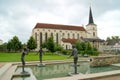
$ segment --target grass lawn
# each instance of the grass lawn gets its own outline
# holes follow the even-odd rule
[[[0,52],[0,62],[20,62],[21,60],[21,53],[6,53]],[[48,54],[43,54],[43,60],[61,60],[68,59],[67,56],[60,55],[54,54],[50,54],[46,53]],[[29,54],[25,56],[25,61],[38,61],[39,59],[39,55],[36,55],[36,53],[32,53],[30,52]]]

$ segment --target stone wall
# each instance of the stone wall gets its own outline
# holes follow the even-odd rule
[[[103,56],[91,57],[91,60],[90,65],[93,66],[104,66],[116,63],[120,63],[120,55],[114,55],[110,56]]]

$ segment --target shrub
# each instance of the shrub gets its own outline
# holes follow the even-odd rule
[[[97,51],[93,51],[92,55],[97,56],[99,55],[99,52]]]
[[[62,50],[62,54],[67,55],[72,53],[72,51],[70,50]]]
[[[55,49],[53,50],[58,51],[62,51],[63,49],[63,47],[61,45],[57,44],[55,44]]]

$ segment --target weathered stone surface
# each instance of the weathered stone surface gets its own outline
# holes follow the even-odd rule
[[[103,56],[91,57],[92,61],[90,63],[91,66],[104,66],[116,63],[120,63],[120,55],[114,55],[110,56]]]

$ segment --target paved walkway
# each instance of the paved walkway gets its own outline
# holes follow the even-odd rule
[[[8,62],[0,62],[0,68],[6,64]]]

